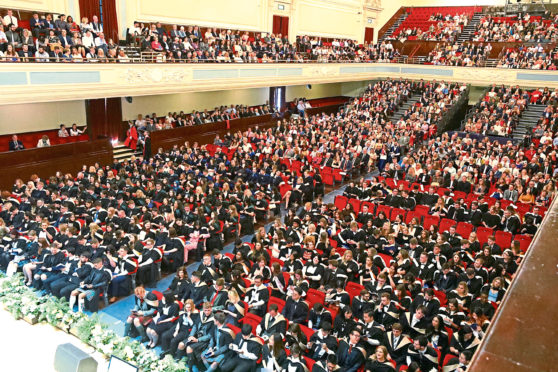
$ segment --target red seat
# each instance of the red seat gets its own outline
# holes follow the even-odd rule
[[[274,297],[270,297],[268,303],[268,312],[269,310],[269,305],[275,303],[273,304],[277,304],[278,308],[278,312],[282,312],[282,310],[284,307],[286,303],[284,300]]]
[[[277,263],[282,267],[284,266],[284,262],[281,260],[274,257],[270,257],[270,266],[274,264],[272,263]]]
[[[310,339],[314,333],[314,331],[310,328],[304,325],[300,324],[300,328],[302,332],[306,335],[306,336],[309,341]]]
[[[435,216],[429,215],[424,217],[423,226],[425,230],[429,230],[432,225],[434,225],[438,226],[440,219],[440,217],[439,216]]]
[[[325,185],[334,186],[335,182],[334,177],[332,173],[323,173],[322,176],[322,180]]]
[[[348,198],[344,196],[339,195],[335,198],[334,203],[335,205],[338,210],[343,210],[348,202]]]
[[[227,327],[233,331],[235,335],[235,336],[239,334],[241,331],[241,329],[240,328],[229,323],[228,325],[227,323]]]
[[[456,232],[457,234],[466,239],[468,239],[469,236],[475,227],[472,224],[464,222],[459,222],[457,225]]]
[[[477,235],[477,237],[481,246],[487,242],[489,236],[492,236],[494,233],[493,229],[482,226],[479,226],[476,231]]]
[[[357,214],[359,213],[360,209],[361,201],[357,199],[352,198],[347,201],[353,206],[353,211]]]
[[[306,356],[304,356],[303,355],[306,366],[307,367],[309,372],[311,372],[315,363],[316,362],[312,359]],[[308,339],[309,341],[309,338]]]
[[[415,208],[415,212],[422,216],[427,216],[430,210],[430,207],[423,205],[417,205]]]
[[[333,171],[334,178],[336,182],[342,183],[343,181],[343,175],[341,174],[341,170],[338,168],[334,168]]]
[[[451,226],[455,226],[457,223],[457,221],[451,219],[443,218],[440,222],[439,228],[439,232],[442,233],[446,231],[448,231]]]
[[[391,207],[384,205],[378,205],[378,206],[376,209],[376,216],[378,216],[380,212],[383,212],[388,220],[391,214],[392,207]]]
[[[434,290],[434,294],[436,298],[440,301],[440,306],[442,306],[442,307],[446,305],[447,301],[446,293],[442,291],[436,290]]]
[[[454,191],[454,200],[458,200],[461,199],[465,200],[467,198],[468,194],[462,191]]]
[[[252,327],[252,332],[255,336],[256,334],[256,330],[257,326],[261,323],[262,319],[262,318],[254,314],[250,313],[246,313],[244,317],[240,320],[240,323],[245,324],[250,324]]]
[[[420,224],[422,216],[418,213],[415,211],[408,211],[406,216],[405,221],[406,224],[410,224],[412,219],[415,218],[417,218]]]
[[[393,259],[392,257],[386,254],[380,253],[377,254],[382,258],[387,268],[388,267],[389,267],[391,262]]]
[[[360,295],[360,293],[364,288],[364,286],[360,284],[350,281],[346,283],[345,291],[350,295],[351,299],[355,297]]]
[[[368,206],[369,212],[369,213],[374,214],[376,207],[376,205],[374,203],[366,201],[365,201],[361,203],[361,211],[364,206]]]
[[[502,249],[506,249],[511,247],[512,237],[513,237],[511,233],[509,232],[500,231],[496,231],[495,236],[495,243],[501,247]]]
[[[391,210],[391,214],[390,219],[391,221],[395,221],[395,220],[398,215],[401,216],[401,220],[405,222],[405,218],[407,211],[403,209],[399,208],[394,208]]]
[[[532,237],[528,235],[516,235],[514,239],[520,242],[520,248],[522,252],[526,252],[529,247],[532,240]]]
[[[315,303],[321,303],[323,306],[325,303],[325,293],[312,288],[311,288],[307,291],[306,300],[309,304],[309,308],[312,309]]]

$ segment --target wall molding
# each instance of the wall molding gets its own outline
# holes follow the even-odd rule
[[[403,78],[456,81],[481,86],[489,86],[495,83],[528,87],[548,87],[552,89],[558,88],[558,79],[553,71],[514,70],[491,68],[478,68],[376,63],[358,63],[252,64],[77,64],[45,64],[5,63],[0,65],[0,86],[11,93],[0,96],[0,105],[41,102],[49,102],[131,96],[138,96],[265,87],[360,81],[387,78]],[[63,75],[64,80],[56,80]]]

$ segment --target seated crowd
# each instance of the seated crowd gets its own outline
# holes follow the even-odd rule
[[[530,46],[524,45],[514,48],[507,48],[503,53],[496,67],[504,68],[519,69],[548,70],[556,70],[558,62],[558,53],[555,51],[546,51],[544,47],[540,44]]]
[[[470,19],[470,16],[466,14],[453,14],[442,15],[441,12],[430,16],[429,20],[421,26],[407,27],[402,27],[393,37],[403,42],[407,40],[439,41],[450,42],[455,42],[463,29],[468,23]]]
[[[537,149],[446,135],[435,136],[437,122],[463,89],[457,84],[384,80],[370,85],[363,95],[335,114],[300,117],[278,122],[276,127],[226,135],[217,145],[176,147],[167,153],[159,152],[152,158],[115,163],[110,167],[87,166],[75,176],[58,174],[46,180],[17,181],[11,193],[2,194],[0,267],[8,272],[23,271],[27,284],[52,295],[68,298],[73,308],[96,310],[98,300],[128,295],[135,284],[136,305],[126,321],[125,335],[140,335],[150,348],[161,344],[165,355],[186,356],[190,370],[252,371],[259,364],[272,370],[353,371],[392,371],[405,365],[410,370],[432,371],[443,365],[449,371],[464,371],[519,265],[530,238],[534,235],[555,192],[553,176],[557,160],[551,143],[541,140]],[[326,169],[339,169],[341,178],[377,170],[380,176],[350,184],[333,204],[322,203]],[[391,123],[389,116],[414,93],[422,98],[401,122]],[[165,293],[144,290],[158,280],[161,270],[178,273]],[[270,212],[279,217],[282,204],[288,209],[284,221],[278,218],[268,232],[254,223],[266,221]],[[201,263],[190,277],[182,267],[192,256]],[[222,254],[223,241],[236,238],[233,254]],[[541,125],[551,131],[557,121],[555,114]],[[256,232],[250,243],[243,243],[238,237]]]
[[[490,55],[492,48],[491,44],[482,45],[482,43],[478,44],[465,43],[463,44],[437,44],[424,60],[425,64],[452,66],[483,67],[486,60]]]
[[[555,105],[558,100],[558,91],[552,91],[545,87],[542,92],[536,89],[532,91],[525,90],[518,87],[506,87],[493,85],[481,101],[476,104],[471,111],[467,114],[463,128],[464,132],[495,136],[510,137],[518,123],[522,114],[529,104],[539,104],[548,105],[543,117],[539,120],[539,124],[547,124],[543,127],[539,125],[534,129],[533,136],[536,140],[544,135],[549,135],[546,131],[551,130],[550,135],[555,132],[549,124],[554,117]]]
[[[532,16],[527,13],[522,18],[510,17],[495,17],[488,15],[482,19],[476,29],[472,39],[474,41],[497,42],[535,42],[546,43],[558,41],[558,15],[549,14],[544,18],[540,16]]]
[[[11,62],[81,62],[85,61],[92,62],[126,62],[130,61],[123,50],[111,39],[105,39],[102,25],[95,14],[90,22],[86,16],[82,18],[81,23],[74,21],[72,17],[61,14],[54,21],[52,13],[41,16],[35,12],[27,28],[19,27],[17,19],[13,14],[13,10],[8,10],[3,24],[0,28],[0,60]]]
[[[60,130],[53,130],[37,132],[23,135],[21,139],[18,135],[5,136],[8,143],[0,145],[0,151],[16,151],[34,147],[42,148],[52,146],[50,145],[79,141],[88,140],[87,127],[78,128],[77,124],[74,123],[70,129],[68,130],[64,124],[60,124]]]

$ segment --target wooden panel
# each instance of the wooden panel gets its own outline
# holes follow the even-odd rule
[[[230,121],[230,129],[227,129],[227,122],[221,122],[210,123],[196,126],[183,127],[165,130],[157,131],[151,133],[152,151],[155,152],[160,148],[165,150],[171,149],[174,145],[183,145],[186,140],[192,144],[197,141],[200,145],[212,143],[217,133],[221,136],[229,132],[244,131],[251,127],[266,124],[272,122],[272,115],[264,115],[255,117],[243,118]]]
[[[557,265],[558,261],[558,250],[554,249],[558,238],[558,221],[556,217],[558,210],[558,203],[555,199],[540,227],[512,284],[504,298],[491,324],[484,341],[478,349],[468,370],[473,371],[509,372],[522,371],[555,371],[558,363],[558,345],[556,338],[558,297],[554,293],[558,285]]]
[[[154,154],[160,147],[164,150],[169,150],[175,145],[182,146],[187,141],[192,145],[195,141],[200,145],[208,144],[213,142],[217,134],[222,137],[228,132],[246,131],[247,129],[256,127],[263,128],[268,128],[275,125],[280,118],[275,118],[271,115],[264,115],[255,117],[243,118],[230,121],[230,129],[227,128],[227,122],[221,122],[211,123],[195,126],[183,127],[152,132],[151,135],[152,150]],[[313,108],[307,110],[308,115],[312,115],[324,113],[329,114],[336,112],[343,103]],[[289,117],[288,112],[285,117]]]
[[[5,190],[11,190],[15,179],[20,178],[25,181],[29,180],[31,175],[36,174],[43,179],[52,176],[58,171],[75,174],[81,169],[83,165],[92,165],[96,163],[103,165],[107,165],[112,164],[113,160],[112,146],[108,138],[99,140],[79,142],[42,148],[27,149],[15,152],[0,153],[0,171],[3,175],[0,179],[0,189]]]

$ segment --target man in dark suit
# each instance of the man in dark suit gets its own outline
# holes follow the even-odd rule
[[[59,38],[63,48],[71,47],[73,44],[73,43],[70,36],[69,36],[67,31],[65,29],[61,31],[61,34]]]
[[[33,13],[33,17],[30,21],[30,26],[34,37],[38,38],[40,34],[46,34],[46,29],[44,19],[40,19],[38,13]]]
[[[292,296],[288,298],[282,312],[283,316],[291,322],[302,324],[305,323],[308,316],[309,311],[308,306],[301,298],[303,291],[302,289],[297,287],[293,291]]]
[[[344,339],[340,341],[338,350],[337,355],[339,364],[343,369],[344,367],[346,372],[356,372],[362,366],[366,359],[366,352],[363,347],[359,345],[361,333],[358,329],[353,329],[350,334],[348,342]]]
[[[19,140],[17,135],[13,135],[12,138],[12,139],[9,144],[9,150],[12,151],[22,150],[25,148],[21,141]]]

